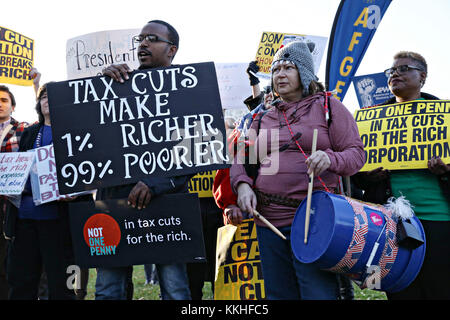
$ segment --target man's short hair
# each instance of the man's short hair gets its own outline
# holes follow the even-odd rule
[[[426,61],[424,57],[418,53],[409,51],[401,51],[394,55],[394,60],[404,58],[408,58],[413,60],[419,64],[419,66],[423,68],[423,71],[427,72],[427,65]]]
[[[14,108],[16,105],[16,103],[14,95],[12,93],[7,86],[3,85],[0,85],[0,91],[7,92],[9,95],[11,100],[11,104]]]
[[[164,21],[160,20],[152,20],[147,23],[155,23],[160,24],[166,26],[169,32],[169,39],[167,40],[171,41],[178,49],[179,43],[179,37],[178,33],[174,27],[168,23]]]

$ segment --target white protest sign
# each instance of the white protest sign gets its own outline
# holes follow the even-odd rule
[[[66,46],[66,57],[67,73],[68,79],[73,79],[96,76],[101,74],[103,68],[109,65],[126,63],[132,70],[138,68],[139,64],[137,56],[137,51],[138,45],[131,40],[133,36],[139,35],[141,29],[128,29],[122,30],[102,31],[79,36],[68,40]]]
[[[9,153],[4,153],[0,154],[0,195],[20,195],[24,189],[34,158],[34,152],[11,152]]]
[[[36,206],[63,198],[66,196],[74,196],[84,194],[92,193],[92,191],[69,194],[70,195],[60,195],[58,187],[57,176],[53,144],[35,149],[34,148],[35,156],[35,164],[30,174],[31,186],[32,186],[33,200]]]
[[[286,33],[268,32],[263,32],[261,37],[256,56],[257,63],[260,69],[257,75],[262,78],[267,79],[271,79],[271,74],[270,69],[274,56],[278,49],[294,41],[302,41],[307,43],[311,42],[315,44],[312,54],[316,74],[318,73],[324,52],[325,52],[328,38],[326,37],[310,35]]]
[[[223,109],[246,109],[244,102],[245,99],[252,94],[250,83],[246,70],[248,66],[248,63],[215,63],[217,77],[221,101]]]

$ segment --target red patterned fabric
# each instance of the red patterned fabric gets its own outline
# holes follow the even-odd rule
[[[1,143],[0,152],[17,152],[19,148],[20,139],[24,130],[28,125],[28,123],[24,122],[19,122],[12,118],[11,119],[11,124],[12,126]]]

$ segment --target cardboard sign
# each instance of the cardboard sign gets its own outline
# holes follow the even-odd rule
[[[96,32],[75,37],[67,40],[66,49],[66,57],[67,73],[68,79],[73,79],[96,76],[102,74],[102,69],[112,64],[121,64],[125,63],[132,69],[136,69],[140,66],[137,56],[137,44],[133,42],[132,38],[140,33],[140,29],[127,29],[125,30],[115,30]]]
[[[229,167],[226,143],[226,135],[214,64],[211,62],[135,71],[129,75],[130,79],[123,84],[104,76],[48,84],[48,92],[59,189],[61,194],[65,194],[110,186],[134,183],[147,176],[176,176]]]
[[[76,196],[91,193],[91,191],[86,192],[74,193],[67,195],[60,195],[58,186],[53,144],[35,149],[34,148],[35,156],[35,162],[30,174],[30,180],[32,188],[33,198],[35,205],[39,205],[64,198],[66,196]]]
[[[0,195],[21,195],[24,188],[30,172],[34,159],[34,152],[11,152],[7,153],[0,153]]]
[[[415,101],[357,110],[354,115],[364,147],[366,155],[366,163],[360,171],[368,171],[381,167],[392,170],[415,169],[426,169],[428,160],[435,156],[440,157],[444,163],[450,163],[450,134],[449,130],[450,120],[450,100],[417,100]]]
[[[6,28],[0,27],[0,83],[7,83],[25,86],[31,86],[33,82],[29,75],[29,73],[33,67],[34,51],[34,41],[31,39],[21,34]]]
[[[69,204],[70,225],[76,262],[80,267],[115,267],[155,263],[205,262],[205,256],[200,209],[198,199],[194,194],[171,194],[153,198],[145,209],[138,210],[128,206],[126,199],[89,202],[73,202]]]
[[[312,42],[316,45],[312,53],[316,75],[319,70],[320,64],[326,47],[327,41],[326,37],[306,35],[285,33],[267,32],[263,32],[260,41],[256,55],[257,64],[260,68],[257,75],[266,79],[270,79],[271,73],[271,65],[275,54],[281,47],[286,45],[291,42],[296,41]]]
[[[189,192],[197,194],[199,198],[213,197],[213,189],[214,179],[216,175],[217,170],[204,172],[199,173],[190,179],[188,183]]]
[[[260,300],[265,299],[264,283],[261,266],[258,243],[256,233],[256,226],[253,219],[246,219],[238,226],[228,225],[218,229],[216,269],[214,300]]]
[[[230,110],[230,109],[237,110],[245,109],[248,113],[248,111],[243,101],[252,94],[251,88],[249,84],[249,80],[246,71],[248,64],[244,63],[215,63],[217,73],[217,77],[222,105],[223,109]]]

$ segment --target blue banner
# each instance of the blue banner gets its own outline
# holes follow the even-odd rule
[[[349,87],[353,77],[360,64],[368,46],[384,14],[392,0],[342,0],[338,8],[331,32],[327,58],[326,79],[326,85],[328,90],[335,91],[335,96],[342,101]]]
[[[358,76],[353,77],[353,83],[358,100],[360,108],[371,106],[378,105],[393,97],[394,96],[389,89],[387,82],[387,76],[382,72],[373,74]]]

